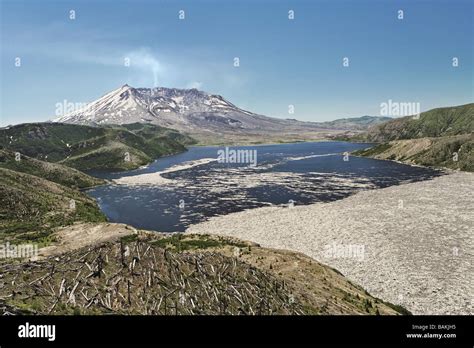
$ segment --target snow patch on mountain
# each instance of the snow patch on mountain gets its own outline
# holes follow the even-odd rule
[[[201,129],[210,130],[224,128],[244,128],[253,129],[261,127],[261,119],[256,118],[257,115],[239,108],[222,97],[194,89],[182,89],[158,87],[154,88],[135,88],[125,85],[89,104],[85,107],[53,120],[53,122],[59,122],[79,124],[125,124],[137,122],[147,122],[177,129],[191,131]],[[273,119],[264,117],[267,121]]]

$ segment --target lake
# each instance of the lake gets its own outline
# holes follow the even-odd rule
[[[126,185],[108,184],[91,189],[86,192],[96,199],[101,209],[111,222],[125,223],[140,228],[168,232],[184,231],[189,225],[203,221],[211,216],[222,215],[243,210],[272,205],[284,205],[290,208],[295,205],[332,201],[344,198],[361,190],[375,189],[410,182],[430,179],[443,173],[437,170],[401,164],[394,162],[349,156],[345,156],[346,152],[368,147],[372,144],[340,142],[306,142],[302,143],[230,147],[227,150],[251,151],[256,154],[256,166],[248,163],[222,163],[214,161],[184,169],[167,172],[161,175],[167,182],[155,185]],[[118,173],[89,173],[95,176],[108,179],[116,179],[166,171],[173,167],[187,162],[205,159],[217,159],[219,151],[223,152],[224,147],[209,146],[207,147],[190,147],[188,151],[174,156],[160,158],[144,168]]]

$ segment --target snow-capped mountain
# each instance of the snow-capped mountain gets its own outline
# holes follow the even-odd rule
[[[128,85],[124,85],[82,108],[54,120],[56,122],[90,125],[148,123],[175,129],[189,134],[199,139],[208,138],[215,138],[218,143],[224,139],[240,142],[253,141],[268,141],[320,139],[341,131],[352,131],[359,132],[370,124],[384,122],[381,118],[371,117],[346,119],[329,122],[304,122],[293,119],[286,119],[274,118],[256,114],[239,108],[219,95],[210,94],[196,89],[156,88],[134,88]]]
[[[83,108],[58,118],[54,122],[94,125],[109,124],[125,124],[138,122],[155,124],[189,132],[206,131],[255,130],[265,128],[276,129],[287,123],[294,123],[295,121],[276,119],[251,113],[237,107],[222,97],[194,89],[180,89],[159,87],[155,88],[135,88],[125,85],[107,94]]]

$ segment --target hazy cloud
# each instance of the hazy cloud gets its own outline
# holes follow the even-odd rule
[[[152,74],[153,78],[153,87],[159,86],[159,75],[163,70],[162,64],[159,61],[148,49],[143,48],[138,50],[132,51],[128,53],[124,56],[124,63],[127,59],[131,68],[137,68],[144,71],[146,73]]]

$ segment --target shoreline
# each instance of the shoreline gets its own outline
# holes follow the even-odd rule
[[[392,162],[413,167],[430,169],[442,172],[447,174],[458,173],[456,172],[465,173],[472,173],[468,171],[454,169],[446,167],[440,166],[431,166],[423,165],[408,161],[403,161],[394,159],[382,158],[378,158],[369,156],[357,155],[349,152],[349,156],[360,158],[372,159],[376,160]]]
[[[364,287],[370,293],[386,301],[402,305],[415,314],[474,314],[472,299],[474,287],[469,281],[468,276],[474,272],[474,257],[471,251],[474,245],[472,233],[474,204],[473,200],[474,174],[467,172],[455,172],[424,181],[393,186],[381,189],[363,191],[338,201],[290,208],[274,207],[264,207],[212,218],[205,222],[190,226],[185,233],[216,234],[234,237],[258,243],[265,247],[284,249],[301,252],[316,260],[339,270],[349,279]]]
[[[276,141],[252,143],[244,143],[246,142],[241,143],[221,144],[208,144],[202,143],[194,144],[187,147],[194,147],[246,147],[261,146],[284,145],[294,144],[309,143],[334,142],[342,142],[360,144],[366,144],[364,143],[370,144],[377,145],[377,143],[373,143],[366,141],[359,141],[343,140],[327,138],[320,138],[316,139],[297,140],[283,141],[280,142]]]
[[[151,173],[141,174],[131,176],[127,176],[112,180],[113,184],[134,186],[137,185],[156,185],[171,184],[175,180],[164,178],[162,174],[174,172],[187,169],[212,162],[217,161],[217,159],[211,158],[204,158],[202,159],[194,160],[181,163],[161,171]]]

